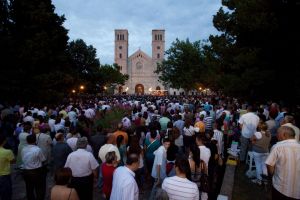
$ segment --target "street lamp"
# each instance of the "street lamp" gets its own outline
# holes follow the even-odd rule
[[[74,95],[76,92],[76,90],[73,89],[72,92]]]
[[[84,90],[85,89],[84,85],[80,85],[80,90]]]

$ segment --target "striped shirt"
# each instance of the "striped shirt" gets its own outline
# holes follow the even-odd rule
[[[198,188],[196,184],[190,181],[186,178],[182,178],[177,176],[172,176],[174,177],[165,178],[165,179],[162,184],[162,189],[166,191],[170,200],[199,200],[199,192]]]
[[[214,129],[213,133],[214,131],[214,133],[212,138],[216,140],[217,142],[218,153],[219,155],[223,153],[223,133],[220,131],[216,129]]]
[[[296,199],[300,199],[300,152],[300,144],[297,143],[295,139],[289,139],[276,143],[278,144],[274,145],[265,163],[271,166],[275,166],[275,169],[273,177],[273,185],[275,189],[286,196],[291,197]]]

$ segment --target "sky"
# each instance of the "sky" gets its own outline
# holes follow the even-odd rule
[[[151,33],[153,29],[165,29],[165,44],[167,50],[176,39],[184,40],[188,38],[192,41],[208,39],[209,35],[218,33],[214,27],[212,21],[213,17],[221,6],[221,0],[84,0],[53,0],[52,2],[55,7],[55,12],[60,15],[64,15],[66,19],[64,23],[64,27],[69,30],[68,34],[70,41],[78,39],[83,39],[87,45],[91,45],[97,49],[97,56],[100,60],[100,64],[113,64],[114,58],[114,29],[127,29],[129,33],[129,55],[133,54],[139,48],[146,53],[151,56]]]

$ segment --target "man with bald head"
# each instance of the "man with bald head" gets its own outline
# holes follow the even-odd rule
[[[269,175],[273,175],[272,184],[273,184],[272,191],[272,199],[281,200],[289,200],[300,199],[300,153],[300,144],[296,142],[295,136],[295,132],[291,127],[285,126],[281,126],[277,132],[277,136],[279,141],[273,147],[265,163],[266,163],[268,169]]]
[[[119,135],[120,135],[124,137],[123,144],[127,145],[128,143],[128,134],[124,131],[123,126],[123,124],[121,123],[119,123],[117,129],[118,130],[114,132],[113,135],[115,139],[115,143],[117,138]]]

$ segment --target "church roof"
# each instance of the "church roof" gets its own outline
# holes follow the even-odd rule
[[[147,60],[149,60],[153,59],[140,49],[135,52],[130,56],[129,55],[129,60],[133,60],[135,58],[143,58]]]

